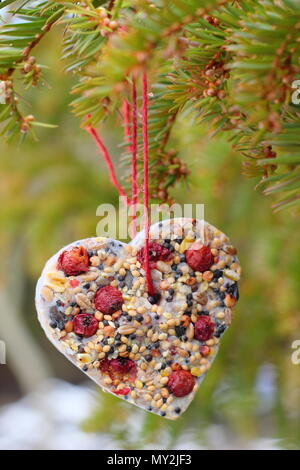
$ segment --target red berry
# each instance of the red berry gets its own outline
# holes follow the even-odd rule
[[[200,315],[202,316],[199,316],[195,324],[194,329],[194,336],[197,340],[202,341],[206,341],[212,337],[214,331],[215,323],[211,321],[210,317],[205,315]]]
[[[201,355],[201,356],[205,357],[209,355],[210,351],[210,347],[209,347],[205,345],[201,346],[200,345],[199,351]]]
[[[165,261],[169,261],[171,259],[172,255],[172,254],[170,250],[155,242],[150,242],[149,245],[149,261],[150,269],[155,269],[156,265],[157,260]],[[137,255],[137,259],[141,264],[143,267],[144,263],[145,250],[143,246],[138,252]]]
[[[201,248],[197,248],[196,244],[189,249],[185,252],[186,260],[187,264],[195,271],[203,272],[208,270],[214,263],[214,257],[211,252],[210,248],[206,246],[201,246]]]
[[[126,395],[130,393],[131,389],[128,387],[123,387],[125,388],[113,390],[113,394],[114,393],[118,395]]]
[[[102,360],[100,364],[100,370],[105,373],[105,372],[109,372],[110,364],[111,361],[108,359],[106,358]]]
[[[181,369],[182,370],[177,370],[173,372],[170,376],[167,384],[169,391],[177,397],[182,397],[187,395],[192,392],[195,384],[195,377],[189,372],[185,370]]]
[[[89,259],[88,254],[84,247],[80,246],[79,247],[75,247],[70,250],[63,251],[58,259],[57,266],[57,270],[63,270],[67,276],[78,275],[83,272],[88,271]]]
[[[100,364],[100,368],[101,372],[109,374],[112,379],[115,379],[115,374],[123,379],[124,375],[128,375],[129,380],[135,380],[137,367],[134,361],[127,358],[122,357],[118,357],[115,359],[110,360],[105,358]]]
[[[123,302],[123,298],[121,293],[116,287],[110,286],[105,286],[98,289],[95,295],[95,308],[105,314],[111,314],[121,309]]]
[[[135,372],[136,368],[136,364],[131,360],[126,358],[121,357],[117,357],[119,358],[113,359],[110,362],[110,366],[113,372],[123,375],[127,374],[134,370]]]
[[[86,337],[88,337],[93,336],[96,332],[98,328],[98,323],[99,323],[95,317],[91,314],[87,314],[83,313],[84,314],[79,314],[75,316],[74,321],[74,332],[79,335]]]

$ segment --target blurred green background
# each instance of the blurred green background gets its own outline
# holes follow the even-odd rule
[[[175,128],[173,145],[188,163],[191,170],[190,184],[173,190],[176,201],[182,203],[205,203],[205,218],[229,235],[238,248],[244,276],[240,288],[241,296],[232,326],[225,336],[217,359],[188,411],[176,423],[138,411],[133,407],[99,391],[93,407],[82,420],[82,429],[87,433],[108,433],[110,441],[120,448],[142,448],[159,446],[168,449],[182,444],[208,448],[224,446],[219,430],[226,435],[226,447],[257,447],[258,440],[269,440],[276,448],[300,448],[300,367],[291,363],[292,341],[300,339],[299,300],[300,268],[299,219],[288,212],[273,215],[270,208],[271,202],[254,190],[255,182],[241,176],[241,157],[232,150],[225,136],[210,138],[206,129],[200,127],[190,118],[182,118]],[[49,377],[56,377],[79,385],[87,380],[65,359],[59,355],[45,338],[36,318],[34,302],[35,283],[46,260],[62,246],[74,240],[95,235],[97,221],[96,207],[103,202],[117,204],[117,194],[109,182],[106,170],[89,135],[79,128],[79,123],[68,107],[72,77],[63,75],[63,64],[59,61],[60,41],[52,32],[47,44],[39,47],[40,60],[50,68],[44,73],[49,86],[35,92],[30,98],[34,105],[27,112],[35,114],[38,120],[58,124],[58,129],[38,130],[39,142],[27,141],[21,146],[0,144],[0,160],[1,174],[0,191],[2,202],[0,211],[1,233],[0,254],[1,258],[0,289],[1,304],[0,323],[0,337],[7,345],[7,365],[0,366],[0,406],[19,399],[25,394],[33,392]],[[100,131],[117,161],[122,131],[118,123],[110,122]],[[140,424],[134,432],[128,433],[129,425],[137,416]]]

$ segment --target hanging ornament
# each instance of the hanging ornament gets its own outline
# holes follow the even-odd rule
[[[147,78],[145,73],[142,78],[142,95],[144,230],[137,234],[134,223],[134,237],[129,244],[103,237],[90,238],[74,242],[63,248],[47,262],[37,285],[36,302],[39,321],[48,338],[59,351],[103,389],[139,407],[170,419],[176,419],[189,405],[218,352],[221,337],[231,322],[232,309],[238,299],[238,283],[240,276],[240,267],[235,250],[226,235],[205,221],[185,218],[170,219],[150,226],[148,182],[148,124],[147,117],[148,101]],[[116,178],[111,159],[103,142],[91,125],[87,129],[97,144],[107,164],[112,182],[121,195],[125,196],[128,205],[137,203],[136,165],[137,161],[137,121],[136,88],[133,82],[131,107],[124,102],[125,132],[132,155],[132,195],[130,200]],[[136,215],[135,208],[132,215],[135,221]]]

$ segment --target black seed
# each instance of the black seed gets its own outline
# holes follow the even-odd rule
[[[152,407],[150,405],[148,408],[148,411],[152,411]]]
[[[221,276],[222,278],[223,272],[223,271],[219,269],[218,269],[214,271],[213,279],[216,280],[220,278]]]
[[[167,244],[170,244],[171,240],[172,239],[166,239],[163,241]]]
[[[154,348],[157,348],[155,349],[159,348],[160,344],[160,342],[158,341],[154,343]]]
[[[88,369],[88,366],[86,365],[84,365],[82,369],[85,373]]]
[[[131,272],[131,271],[128,270],[126,273],[125,278],[125,285],[129,288],[127,289],[131,289],[133,284],[133,276]]]
[[[50,324],[51,329],[52,328],[56,328],[57,326],[57,322],[55,321],[51,321]]]
[[[165,363],[164,362],[161,366],[160,370],[164,370],[166,368],[167,364]]]
[[[193,305],[193,301],[192,300],[188,300],[187,303],[188,307],[192,307]]]
[[[57,306],[61,306],[62,304],[61,300],[57,300],[56,302]]]
[[[159,315],[155,315],[154,319],[155,318],[157,320],[159,320],[160,316]]]
[[[167,302],[172,302],[173,301],[173,297],[172,296],[168,296],[166,299]]]
[[[161,294],[157,293],[156,292],[153,296],[149,296],[148,299],[149,301],[152,305],[158,303],[161,297]]]
[[[119,333],[118,332],[115,336],[115,339],[118,340],[121,338],[121,334]]]
[[[111,346],[109,352],[109,354],[112,354],[113,353],[115,349],[114,346]]]
[[[166,416],[166,413],[164,412],[160,412],[161,417],[162,416]]]
[[[120,281],[124,281],[125,277],[126,276],[122,275],[124,276],[118,275],[117,279]]]
[[[238,285],[239,284],[235,283],[231,285],[227,288],[227,293],[234,296],[236,300],[239,300],[239,292]]]
[[[166,363],[169,367],[171,365],[173,361],[172,360],[168,360],[167,362],[166,360]]]
[[[136,334],[132,334],[129,336],[132,340],[136,339]]]
[[[102,338],[102,343],[105,345],[109,344],[108,343],[108,338],[104,338],[103,340]]]
[[[89,289],[90,287],[90,283],[87,283],[82,286],[86,289]]]
[[[110,323],[106,320],[103,320],[103,324],[104,326],[108,326],[109,324]]]
[[[138,315],[137,314],[136,319],[138,322],[142,322],[143,320],[143,316],[142,315]]]
[[[180,407],[176,407],[174,411],[175,411],[176,414],[180,414],[181,410],[181,408]]]
[[[152,359],[152,355],[148,354],[150,355],[146,355],[145,358],[147,362],[150,362]]]
[[[50,309],[50,320],[51,322],[55,322],[57,326],[60,330],[63,330],[64,328],[65,323],[68,321],[68,317],[62,312],[58,310],[56,306],[52,306]]]
[[[167,398],[163,397],[163,403],[166,403],[167,402]]]
[[[168,290],[169,295],[172,295],[170,296],[174,295],[175,291],[172,287],[171,289]]]
[[[131,352],[132,348],[131,346],[127,346],[126,350],[128,351],[126,352]]]
[[[116,342],[114,343],[117,348],[119,346],[123,343],[121,341],[117,340],[118,341],[114,341]]]
[[[176,264],[172,264],[171,267],[173,271],[177,271],[178,267],[178,265]]]
[[[185,315],[190,316],[191,316],[192,312],[190,310],[186,310],[184,313]]]
[[[182,243],[183,239],[181,238],[177,238],[173,240],[175,241],[173,242],[180,244]]]
[[[204,310],[200,312],[200,315],[204,315],[208,316],[209,314],[209,312],[205,310]]]
[[[72,307],[74,307],[78,304],[75,302],[71,302],[70,305]]]
[[[181,254],[180,257],[180,262],[185,262],[186,259],[185,254]]]
[[[183,336],[185,334],[186,328],[182,326],[175,326],[175,332],[177,337],[179,338]]]
[[[214,336],[218,338],[223,334],[226,329],[226,325],[224,324],[222,324],[218,326],[215,333],[214,332]]]
[[[187,294],[186,297],[187,300],[193,300],[193,295],[191,294]]]

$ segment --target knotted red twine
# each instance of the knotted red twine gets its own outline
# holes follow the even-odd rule
[[[132,101],[131,110],[129,102],[125,99],[123,110],[125,138],[128,143],[128,148],[131,153],[131,200],[127,195],[117,179],[113,163],[108,151],[94,127],[87,125],[86,130],[93,138],[104,159],[109,172],[110,180],[120,195],[124,197],[127,206],[132,205],[132,239],[136,234],[136,216],[137,194],[138,190],[137,185],[137,151],[138,147],[137,138],[137,94],[135,81],[133,78],[132,83]],[[146,282],[148,293],[151,297],[155,293],[151,275],[151,271],[149,261],[149,233],[150,229],[149,206],[149,154],[148,131],[148,84],[146,71],[142,76],[142,124],[143,146],[143,175],[144,179],[143,183],[144,203],[144,234],[145,238],[144,257],[144,268],[146,276]],[[87,118],[91,117],[88,114]]]

